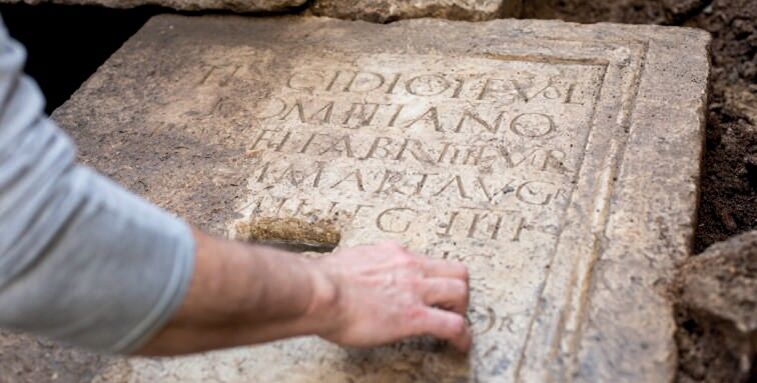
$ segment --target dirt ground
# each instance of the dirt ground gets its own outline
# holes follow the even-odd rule
[[[713,36],[711,90],[707,130],[707,139],[701,184],[699,219],[694,246],[695,253],[700,253],[711,244],[757,227],[757,0],[621,0],[599,1],[575,0],[527,0],[526,18],[554,18],[587,23],[606,21],[625,23],[674,25],[696,27],[710,31]],[[679,365],[678,382],[734,382],[738,361],[723,348],[722,333],[679,311],[677,340],[679,351]],[[750,381],[757,381],[757,372],[753,368]]]

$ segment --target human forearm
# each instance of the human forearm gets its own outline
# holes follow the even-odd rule
[[[43,97],[35,84],[21,73],[26,55],[20,45],[10,40],[0,21],[0,161],[0,268],[0,327],[42,335],[73,345],[103,352],[118,353],[179,354],[310,334],[347,346],[374,346],[425,333],[452,341],[459,349],[468,350],[471,340],[463,318],[467,302],[467,272],[462,265],[420,257],[395,244],[341,249],[321,259],[308,260],[289,253],[209,237],[191,230],[185,223],[86,168],[76,164],[73,145],[63,132],[43,115]]]
[[[287,252],[271,248],[214,238],[195,230],[196,253],[195,272],[183,305],[168,325],[137,353],[155,355],[169,355],[195,352],[224,347],[265,342],[270,340],[316,333],[319,327],[310,313],[317,303],[327,298],[329,287],[310,260]]]
[[[196,231],[195,236],[197,247],[195,272],[185,301],[173,320],[137,353],[148,355],[171,355],[258,343],[300,335],[317,335],[339,344],[350,346],[374,346],[418,335],[431,335],[451,341],[458,349],[467,350],[472,340],[463,319],[467,304],[467,270],[461,264],[420,257],[393,243],[344,249],[316,260],[311,260],[283,251],[213,238]]]
[[[185,223],[134,195],[93,171],[76,163],[73,142],[43,113],[44,99],[37,85],[22,73],[26,56],[23,47],[11,40],[0,21],[0,160],[0,327],[48,337],[64,343],[101,352],[116,353],[131,353],[168,320],[182,301],[193,269],[194,244],[189,227]]]

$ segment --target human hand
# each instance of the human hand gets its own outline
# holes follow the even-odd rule
[[[462,263],[433,259],[415,254],[395,242],[387,242],[376,245],[339,249],[330,255],[315,261],[316,272],[319,276],[312,304],[307,315],[321,323],[317,334],[323,338],[344,346],[369,347],[394,342],[408,337],[428,335],[449,341],[460,351],[467,352],[472,345],[472,337],[464,319],[468,304],[468,270]]]

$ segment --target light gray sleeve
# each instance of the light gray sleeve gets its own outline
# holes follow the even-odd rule
[[[130,193],[88,168],[76,164],[74,148],[69,138],[43,114],[44,100],[36,84],[22,73],[26,55],[23,47],[11,39],[0,20],[0,327],[42,335],[69,344],[104,352],[127,353],[139,347],[167,321],[182,301],[191,277],[194,259],[194,244],[190,229],[185,223]]]

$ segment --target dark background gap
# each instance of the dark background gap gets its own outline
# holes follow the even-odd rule
[[[28,55],[25,71],[36,80],[47,99],[46,113],[50,113],[65,102],[123,43],[140,29],[151,16],[165,12],[165,8],[155,7],[142,7],[125,10],[119,10],[93,6],[50,5],[0,4],[0,13],[11,36],[25,45]]]

